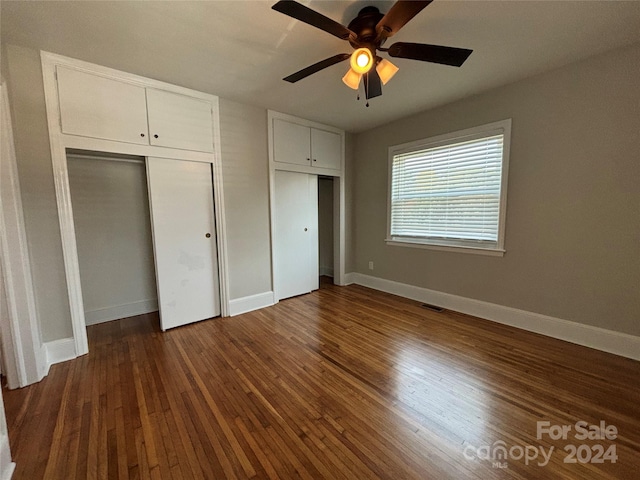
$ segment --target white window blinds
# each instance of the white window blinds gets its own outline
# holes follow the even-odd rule
[[[493,247],[498,243],[502,174],[503,144],[504,133],[500,133],[469,140],[451,140],[449,144],[400,153],[393,156],[392,165],[391,198],[390,212],[391,216],[391,237],[407,237],[419,239],[442,239],[468,243],[480,243]]]

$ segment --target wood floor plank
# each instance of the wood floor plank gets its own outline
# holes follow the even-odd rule
[[[261,310],[229,318],[217,318],[161,333],[156,313],[88,327],[89,355],[51,367],[50,375],[38,384],[4,393],[12,453],[17,465],[14,479],[272,479],[547,479],[629,479],[640,469],[640,363],[634,361],[450,311],[432,312],[412,301],[357,286],[337,287],[322,281],[322,289]],[[588,440],[537,438],[536,421],[573,426],[580,420],[617,426],[618,434],[614,440]],[[467,459],[464,453],[501,443],[510,447],[555,449],[545,467],[521,458],[509,458],[499,466],[491,459]],[[616,446],[617,462],[568,463],[567,444],[592,445]]]

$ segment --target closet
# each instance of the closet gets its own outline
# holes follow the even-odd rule
[[[211,173],[209,164],[151,157],[145,158],[111,154],[72,151],[67,153],[67,160],[86,324],[90,325],[161,310],[160,317],[162,330],[217,316],[220,312],[217,257]]]
[[[276,301],[313,291],[319,288],[319,275],[334,276],[334,283],[340,284],[343,280],[344,256],[344,132],[332,127],[270,111],[269,118],[271,208],[274,291]]]
[[[276,282],[275,289],[279,300],[310,292],[319,288],[318,197],[318,176],[309,174],[285,171],[275,171],[275,232]]]
[[[85,325],[158,308],[162,330],[228,313],[228,303],[222,182],[219,159],[218,97],[101,66],[41,51],[49,134],[73,331],[75,355],[88,353]],[[105,217],[102,225],[82,211],[89,206],[79,195],[83,188],[75,178],[77,168],[90,178],[89,170],[107,162],[104,175],[91,177],[100,187],[91,201],[99,214],[107,215],[105,200],[115,202],[113,216],[120,212],[121,218]],[[122,190],[129,180],[139,189],[113,195],[113,191]],[[104,265],[102,276],[97,274],[96,264]],[[78,152],[94,159],[84,158],[79,165]],[[125,197],[131,202],[128,212]]]

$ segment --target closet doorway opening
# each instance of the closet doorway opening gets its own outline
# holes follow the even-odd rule
[[[320,284],[325,283],[334,283],[334,264],[335,266],[334,246],[334,177],[318,176],[318,242],[319,248],[318,257]]]
[[[211,165],[207,163],[76,150],[67,150],[66,155],[85,323],[89,325],[159,311],[160,328],[164,330],[220,315],[220,293],[214,213]]]
[[[343,227],[342,202],[343,182],[341,178],[275,169],[273,176],[274,207],[272,211],[273,219],[274,284],[276,301],[308,293],[318,289],[322,283],[330,283],[341,285],[341,270],[344,264],[342,254],[344,250],[343,241]]]
[[[86,326],[158,311],[158,305],[150,211],[144,157],[93,152],[67,151],[67,163],[85,317]]]

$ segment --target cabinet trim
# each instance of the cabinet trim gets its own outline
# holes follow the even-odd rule
[[[271,124],[272,120],[276,118],[300,125],[327,131],[339,134],[344,137],[345,133],[344,131],[336,127],[330,126],[313,121],[293,116],[285,113],[277,112],[272,110],[268,110],[268,116]]]
[[[192,97],[210,101],[218,98],[217,96],[148,78],[102,66],[45,51],[41,51],[41,58],[43,66],[48,65],[57,65],[69,67],[90,74],[104,77],[110,79],[131,84],[145,88],[154,88],[168,91]],[[55,73],[53,79],[55,82]]]
[[[48,126],[56,198],[63,250],[63,257],[76,356],[88,354],[88,346],[75,233],[67,167],[66,148],[72,148],[146,156],[154,156],[212,163],[216,228],[218,247],[218,263],[220,283],[221,316],[229,316],[228,266],[220,140],[219,103],[217,96],[196,91],[47,52],[40,51]],[[56,66],[64,66],[88,73],[146,88],[153,88],[179,94],[209,102],[212,108],[213,152],[209,153],[146,145],[137,145],[123,142],[62,134],[56,71]]]

